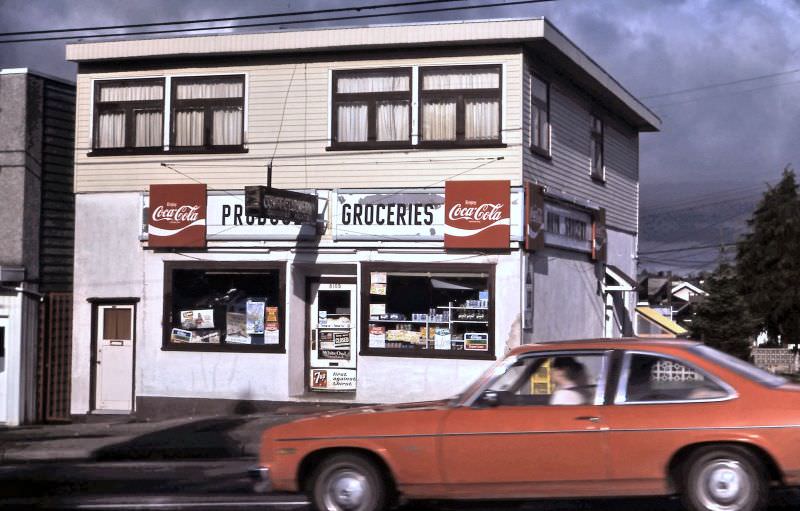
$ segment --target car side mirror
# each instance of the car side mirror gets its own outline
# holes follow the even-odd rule
[[[483,392],[481,398],[481,402],[486,405],[490,407],[497,407],[500,403],[500,397],[498,391],[487,390]]]

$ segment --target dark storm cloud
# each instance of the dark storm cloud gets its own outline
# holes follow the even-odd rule
[[[793,0],[561,0],[542,4],[338,22],[352,25],[481,18],[548,17],[557,27],[663,119],[662,132],[641,136],[641,182],[644,211],[649,207],[647,189],[672,185],[677,198],[749,184],[756,188],[766,181],[774,181],[787,163],[800,164],[800,72],[722,87],[653,98],[647,96],[800,68],[800,6]],[[222,3],[216,0],[140,1],[117,0],[49,1],[0,0],[0,31],[113,24],[300,11],[376,3],[362,0],[314,1],[243,1]],[[0,45],[0,67],[27,67],[72,79],[76,66],[64,61],[64,42]],[[660,202],[672,200],[661,193]],[[645,241],[653,234],[641,232]]]

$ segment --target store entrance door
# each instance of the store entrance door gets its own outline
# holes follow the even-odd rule
[[[308,388],[313,391],[332,392],[354,392],[356,388],[356,357],[357,353],[356,334],[356,280],[334,282],[323,280],[311,281],[309,285],[310,295],[308,341]]]

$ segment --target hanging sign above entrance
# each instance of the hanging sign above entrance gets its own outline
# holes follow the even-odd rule
[[[246,214],[250,216],[280,220],[303,224],[316,224],[318,212],[317,207],[317,197],[314,195],[263,186],[246,186],[245,191],[245,206]]]

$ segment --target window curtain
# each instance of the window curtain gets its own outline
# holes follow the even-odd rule
[[[465,102],[465,138],[472,140],[495,140],[500,138],[500,125],[499,102],[495,100],[479,99],[470,99]]]
[[[423,125],[422,130],[423,140],[429,141],[452,140],[456,139],[456,101],[426,101],[423,105]]]
[[[218,109],[213,112],[213,145],[242,145],[242,109],[237,107],[233,108]]]
[[[499,88],[499,73],[495,71],[466,71],[458,72],[426,73],[423,78],[423,88],[426,90],[443,90],[466,89]]]
[[[377,75],[368,75],[364,76],[341,77],[337,79],[337,93],[372,93],[379,92],[408,91],[410,84],[409,76]]]
[[[337,138],[338,142],[366,142],[368,139],[368,107],[366,103],[351,103],[338,105],[337,114]]]
[[[134,143],[135,147],[154,147],[162,145],[162,131],[163,127],[161,111],[137,111],[134,113],[135,119],[135,139]]]
[[[409,139],[409,103],[406,101],[397,102],[387,101],[377,102],[377,141],[403,141]]]
[[[187,99],[203,99],[226,98],[238,98],[243,96],[243,83],[222,83],[194,83],[178,84],[176,90],[176,99],[180,100]]]
[[[119,102],[132,101],[163,100],[163,85],[133,85],[132,86],[118,85],[101,86],[100,93],[100,102]]]
[[[125,116],[124,112],[112,112],[100,114],[98,118],[97,143],[97,148],[120,148],[125,146]]]
[[[176,146],[200,146],[204,145],[204,112],[201,110],[185,110],[176,112],[175,123],[175,142]]]

